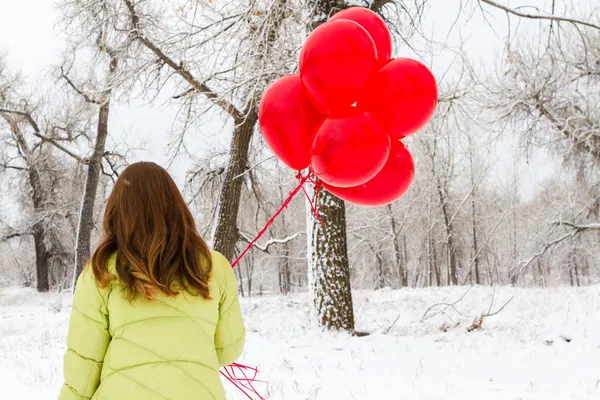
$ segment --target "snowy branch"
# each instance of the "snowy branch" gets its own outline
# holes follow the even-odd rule
[[[562,226],[566,226],[572,228],[571,231],[549,242],[542,247],[538,252],[533,255],[527,260],[522,262],[522,266],[519,270],[519,274],[523,273],[524,271],[531,263],[544,254],[551,248],[561,243],[566,240],[574,237],[580,233],[588,231],[596,230],[600,230],[600,223],[595,223],[583,225],[579,225],[567,222],[554,222],[553,225]]]
[[[262,251],[266,253],[270,253],[268,248],[273,245],[280,244],[284,244],[289,242],[295,239],[301,235],[306,233],[304,232],[298,232],[295,234],[282,239],[273,239],[269,240],[266,244],[262,246],[257,243],[254,244],[254,248],[255,247]],[[253,239],[248,235],[239,230],[239,235],[242,240],[250,244]]]

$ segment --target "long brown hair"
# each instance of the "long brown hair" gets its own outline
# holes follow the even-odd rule
[[[127,292],[130,302],[139,294],[148,299],[154,299],[158,291],[168,296],[176,296],[179,292],[177,286],[189,292],[209,299],[209,278],[212,268],[211,252],[207,244],[198,234],[193,217],[175,183],[166,170],[151,162],[138,162],[127,167],[117,180],[107,202],[103,223],[103,237],[91,260],[94,275],[99,285],[103,288],[116,277],[107,270],[108,259],[116,253],[116,271]]]

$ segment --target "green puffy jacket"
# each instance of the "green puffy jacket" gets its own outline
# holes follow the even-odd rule
[[[65,383],[59,395],[59,400],[164,400],[225,399],[225,393],[219,376],[219,367],[230,364],[241,355],[245,341],[245,329],[238,299],[236,278],[228,261],[219,253],[213,251],[213,270],[210,282],[211,300],[206,300],[183,291],[176,297],[161,296],[155,302],[138,298],[131,304],[124,295],[117,279],[104,289],[99,288],[90,269],[86,268],[79,278],[75,291],[64,360]],[[115,271],[115,255],[109,260],[109,271]]]

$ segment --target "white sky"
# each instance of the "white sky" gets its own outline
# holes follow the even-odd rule
[[[8,53],[9,65],[21,70],[24,77],[30,82],[42,81],[50,65],[57,65],[64,40],[54,26],[59,17],[53,7],[51,0],[2,0],[0,11],[0,50]],[[424,19],[425,31],[439,41],[456,45],[462,40],[467,53],[476,64],[491,65],[502,51],[507,25],[504,13],[487,7],[488,19],[492,23],[493,29],[483,19],[480,12],[469,18],[464,15],[456,19],[461,0],[432,0]],[[146,143],[146,151],[136,154],[137,159],[151,160],[164,165],[166,161],[166,151],[176,110],[171,107],[152,108],[139,104],[114,106],[111,116],[110,135],[117,142],[122,140],[137,144],[143,139]],[[523,176],[524,185],[532,188],[554,173],[554,166],[546,157],[538,156],[529,163]],[[207,139],[195,142],[198,153],[215,144],[215,138],[224,145],[228,142],[229,131],[223,128],[223,121],[215,120],[205,125],[199,137]],[[439,78],[452,58],[452,53],[446,53],[427,61]],[[183,159],[170,170],[180,185],[189,166],[189,160]],[[550,2],[545,0],[510,1],[500,0],[505,4],[515,5],[528,4],[542,7]],[[503,170],[501,164],[495,172],[501,180]],[[532,22],[520,22],[512,18],[513,29],[517,23],[527,24]],[[407,54],[405,49],[399,49],[395,55]],[[473,0],[462,0],[462,2],[473,4]],[[576,0],[583,3],[587,0]],[[505,161],[510,162],[508,156]]]

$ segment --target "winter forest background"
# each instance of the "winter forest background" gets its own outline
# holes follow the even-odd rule
[[[321,325],[354,331],[351,290],[455,285],[582,286],[600,282],[600,2],[589,1],[385,0],[253,0],[249,1],[59,0],[54,7],[45,1],[3,4],[0,19],[0,108],[0,286],[33,286],[39,291],[69,289],[97,240],[104,201],[120,171],[133,160],[154,159],[173,172],[192,209],[202,234],[232,261],[261,228],[295,185],[294,173],[280,165],[265,146],[257,127],[257,108],[266,86],[278,77],[293,71],[304,37],[330,15],[347,6],[366,6],[382,15],[393,30],[397,55],[421,59],[433,69],[440,87],[439,107],[430,126],[407,140],[416,163],[416,181],[402,200],[383,208],[365,208],[348,205],[325,193],[319,197],[319,210],[325,229],[308,216],[306,202],[298,197],[237,269],[242,296],[309,291]]]

